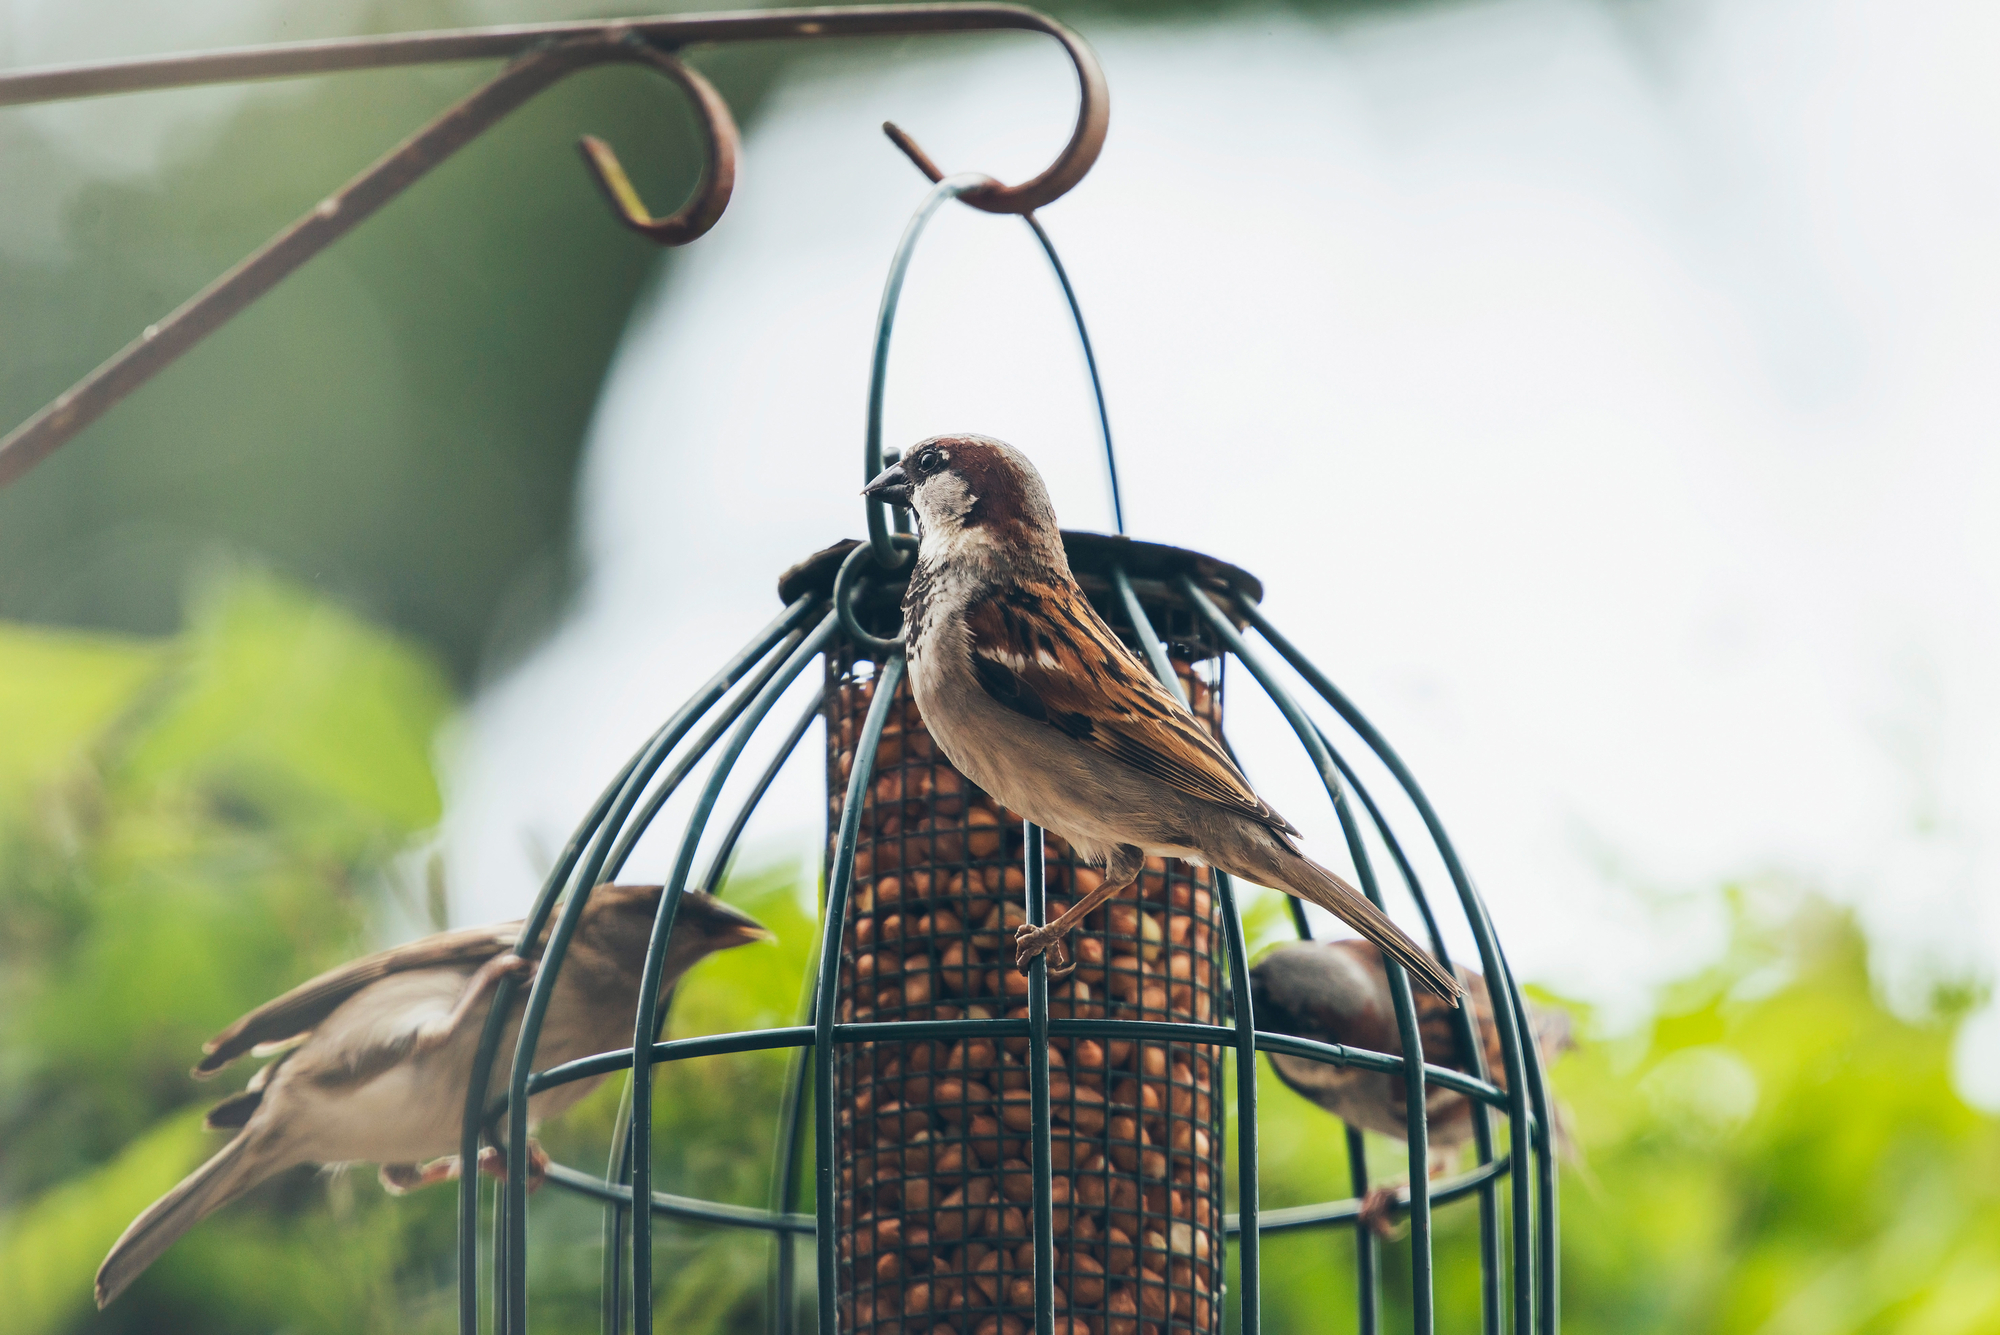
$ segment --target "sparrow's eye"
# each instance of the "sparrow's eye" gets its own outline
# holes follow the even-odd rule
[[[943,463],[943,456],[941,451],[934,449],[925,449],[916,453],[911,462],[913,468],[921,476],[928,476],[938,471]]]

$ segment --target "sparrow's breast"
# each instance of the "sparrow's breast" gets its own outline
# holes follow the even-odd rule
[[[1187,798],[1148,776],[998,703],[985,689],[974,669],[964,611],[967,601],[934,580],[920,620],[913,620],[908,656],[912,691],[927,728],[951,763],[1008,808],[1060,835],[1086,860],[1101,861],[1117,845],[1137,845],[1149,855],[1201,857],[1187,836],[1194,823]]]

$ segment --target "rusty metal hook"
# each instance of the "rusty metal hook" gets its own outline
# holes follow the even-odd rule
[[[674,214],[658,220],[651,215],[609,143],[594,135],[583,135],[578,143],[585,162],[619,219],[630,229],[663,246],[682,246],[700,237],[720,219],[733,192],[739,135],[727,103],[712,85],[696,71],[634,34],[625,41],[632,61],[649,67],[679,85],[695,111],[703,139],[703,170],[692,196]]]
[[[1080,37],[1061,28],[1051,34],[1070,48],[1079,77],[1079,112],[1071,138],[1050,168],[1027,181],[1012,187],[986,176],[988,184],[958,196],[966,204],[993,213],[1028,215],[1067,192],[1090,170],[1099,154],[1108,129],[1108,91],[1102,69],[1093,58],[1086,58]],[[912,137],[893,122],[883,122],[883,132],[934,185],[947,176]]]
[[[589,168],[623,224],[663,245],[685,245],[714,226],[734,189],[737,129],[717,90],[670,54],[689,44],[1011,30],[1043,33],[1061,43],[1078,72],[1079,115],[1067,145],[1044,172],[1014,187],[986,178],[961,198],[984,211],[1025,215],[1063,195],[1089,171],[1100,152],[1108,123],[1108,89],[1096,56],[1075,32],[1030,8],[1009,3],[841,5],[837,6],[515,26],[308,42],[0,73],[0,106],[213,83],[441,62],[502,58],[514,61],[499,76],[450,108],[91,372],[0,441],[0,486],[4,488],[291,273],[511,111],[570,73],[605,63],[642,63],[679,84],[693,105],[705,143],[704,171],[690,200],[666,219],[652,217],[608,144],[588,136],[580,144]],[[907,134],[884,128],[933,182],[944,175]]]

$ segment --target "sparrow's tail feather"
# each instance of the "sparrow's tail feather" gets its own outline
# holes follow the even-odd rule
[[[1440,964],[1359,891],[1337,875],[1296,852],[1273,867],[1283,890],[1329,911],[1383,950],[1390,957],[1403,966],[1419,983],[1454,1006],[1459,1004],[1460,985]]]
[[[268,1156],[245,1153],[250,1137],[241,1134],[137,1217],[113,1246],[97,1273],[94,1293],[100,1310],[114,1300],[187,1230],[210,1213],[287,1165]]]

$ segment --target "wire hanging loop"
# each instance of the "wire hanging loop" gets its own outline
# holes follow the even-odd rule
[[[739,133],[726,101],[703,76],[636,34],[630,34],[621,42],[633,63],[644,64],[680,86],[694,110],[703,142],[702,173],[689,199],[674,214],[656,220],[647,208],[610,145],[598,136],[583,135],[578,145],[587,166],[621,222],[630,229],[665,247],[682,246],[701,237],[720,219],[733,193]]]
[[[880,571],[880,562],[873,560],[875,550],[871,544],[863,543],[856,546],[842,562],[833,585],[832,600],[842,633],[856,644],[882,657],[903,652],[907,643],[908,627],[906,622],[893,638],[880,637],[862,628],[852,606],[870,577],[863,568],[864,562]],[[917,545],[915,535],[895,534],[889,536],[900,564]]]
[[[891,264],[878,313],[873,353],[864,453],[864,485],[883,471],[882,420],[890,342],[904,280],[917,243],[926,225],[946,200],[963,197],[992,183],[989,177],[968,173],[940,180],[926,196],[904,230]],[[893,541],[888,524],[888,503],[872,497],[865,499],[870,550],[874,553],[876,566],[885,572],[899,569],[908,560],[907,549]],[[836,606],[842,608],[843,627],[852,622],[836,594]],[[860,631],[857,625],[849,633]]]

